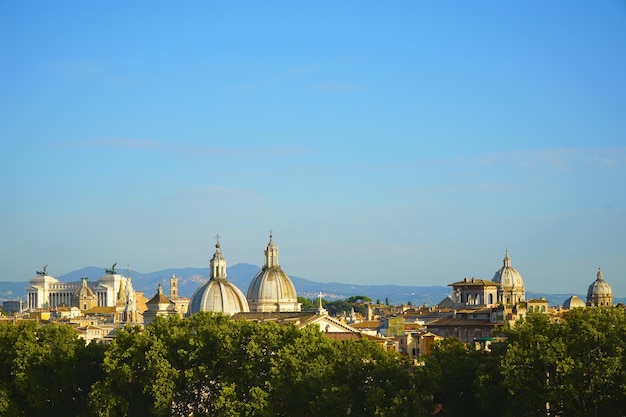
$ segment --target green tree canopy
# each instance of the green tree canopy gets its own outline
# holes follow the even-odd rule
[[[356,415],[369,416],[397,415],[399,409],[406,410],[407,398],[413,390],[407,371],[410,367],[404,358],[369,342],[333,341],[313,326],[300,330],[294,325],[283,325],[272,322],[258,323],[243,320],[234,321],[225,316],[199,312],[186,319],[158,317],[143,333],[134,328],[122,329],[105,354],[105,378],[96,384],[91,396],[91,406],[102,416],[120,416],[146,414],[157,416],[288,416],[345,415],[350,412]]]
[[[346,302],[347,301],[350,303],[360,303],[369,302],[373,301],[368,297],[364,295],[355,295],[357,296],[352,296],[348,298],[347,298]]]
[[[104,349],[98,346],[86,347],[84,341],[80,339],[72,328],[66,325],[51,325],[39,326],[33,321],[11,325],[0,325],[0,416],[26,416],[87,415],[86,404],[91,385],[102,377],[101,365],[103,358]]]
[[[303,311],[310,310],[314,310],[319,306],[312,300],[304,297],[298,296],[297,299],[300,304],[301,302],[301,307]]]
[[[575,309],[567,313],[558,322],[550,322],[548,316],[540,313],[532,313],[523,321],[510,328],[500,329],[507,338],[505,342],[493,346],[492,352],[481,365],[475,384],[482,403],[500,411],[501,416],[532,416],[543,415],[575,416],[624,415],[626,404],[626,332],[626,315],[621,307]]]

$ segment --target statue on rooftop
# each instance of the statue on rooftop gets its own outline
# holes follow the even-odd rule
[[[112,275],[116,274],[115,267],[117,264],[118,263],[114,263],[110,269],[105,269],[106,273],[107,274]]]

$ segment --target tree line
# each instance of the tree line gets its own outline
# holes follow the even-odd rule
[[[626,414],[626,316],[622,308],[576,309],[559,322],[551,323],[545,315],[532,314],[512,328],[498,329],[507,340],[492,345],[491,352],[477,350],[454,339],[446,339],[418,364],[409,363],[406,357],[366,341],[334,341],[312,326],[301,330],[295,326],[232,320],[224,316],[201,312],[188,318],[159,318],[144,330],[132,325],[118,330],[115,340],[107,345],[93,343],[86,345],[68,325],[37,325],[32,322],[0,326],[0,416],[269,416],[505,416],[621,416]]]
[[[342,300],[329,301],[325,299],[322,299],[322,307],[327,310],[330,315],[333,316],[350,315],[353,310],[363,316],[367,316],[367,303],[373,301],[369,297],[362,295],[358,295],[356,296],[352,296],[346,299]],[[308,299],[304,297],[299,296],[298,301],[301,305],[303,311],[315,311],[319,306],[319,300]]]

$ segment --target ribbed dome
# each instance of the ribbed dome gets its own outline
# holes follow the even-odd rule
[[[89,278],[82,278],[82,283],[81,285],[75,293],[75,295],[79,300],[84,299],[91,299],[96,297],[96,295],[92,288],[89,287],[87,283],[88,279]]]
[[[589,286],[587,294],[587,306],[609,306],[613,305],[612,289],[608,283],[604,281],[602,273],[600,268],[597,273],[597,277],[595,281]]]
[[[257,274],[251,283],[248,292],[248,298],[252,300],[269,300],[274,302],[281,300],[297,301],[297,293],[294,285],[288,276],[279,268],[264,268]]]
[[[188,310],[188,314],[193,314],[200,311],[207,311],[232,315],[236,313],[249,311],[248,303],[243,293],[233,284],[227,281],[226,276],[226,262],[221,253],[219,241],[216,245],[216,251],[210,263],[211,276],[209,281],[196,290],[191,299]]]
[[[249,311],[248,303],[243,293],[234,285],[228,281],[214,280],[210,280],[198,289],[194,294],[189,305],[189,314],[193,314],[199,311],[207,311],[227,314],[232,315],[236,313]]]
[[[247,296],[251,311],[261,312],[272,311],[300,311],[300,303],[298,303],[296,290],[294,285],[290,278],[282,270],[278,263],[278,250],[274,243],[270,233],[270,240],[265,250],[265,264],[259,273],[253,279],[248,289]]]
[[[564,301],[563,305],[563,309],[569,309],[585,307],[585,303],[582,299],[575,295],[573,295]]]
[[[517,270],[511,266],[511,262],[507,249],[503,262],[503,267],[495,273],[492,281],[500,284],[499,293],[499,301],[508,304],[513,304],[525,300],[525,290],[523,278]]]

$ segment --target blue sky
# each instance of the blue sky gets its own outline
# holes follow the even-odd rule
[[[208,266],[218,232],[228,265],[244,262],[261,265],[270,228],[280,252],[280,263],[288,274],[322,282],[417,285],[445,285],[466,277],[492,278],[508,248],[514,266],[522,273],[529,291],[584,294],[600,266],[616,296],[626,296],[626,7],[624,1],[425,2],[192,2],[1,2],[0,7],[0,160],[0,281],[29,280],[45,263],[53,276],[87,266],[109,266],[115,262],[145,273],[171,267]]]

